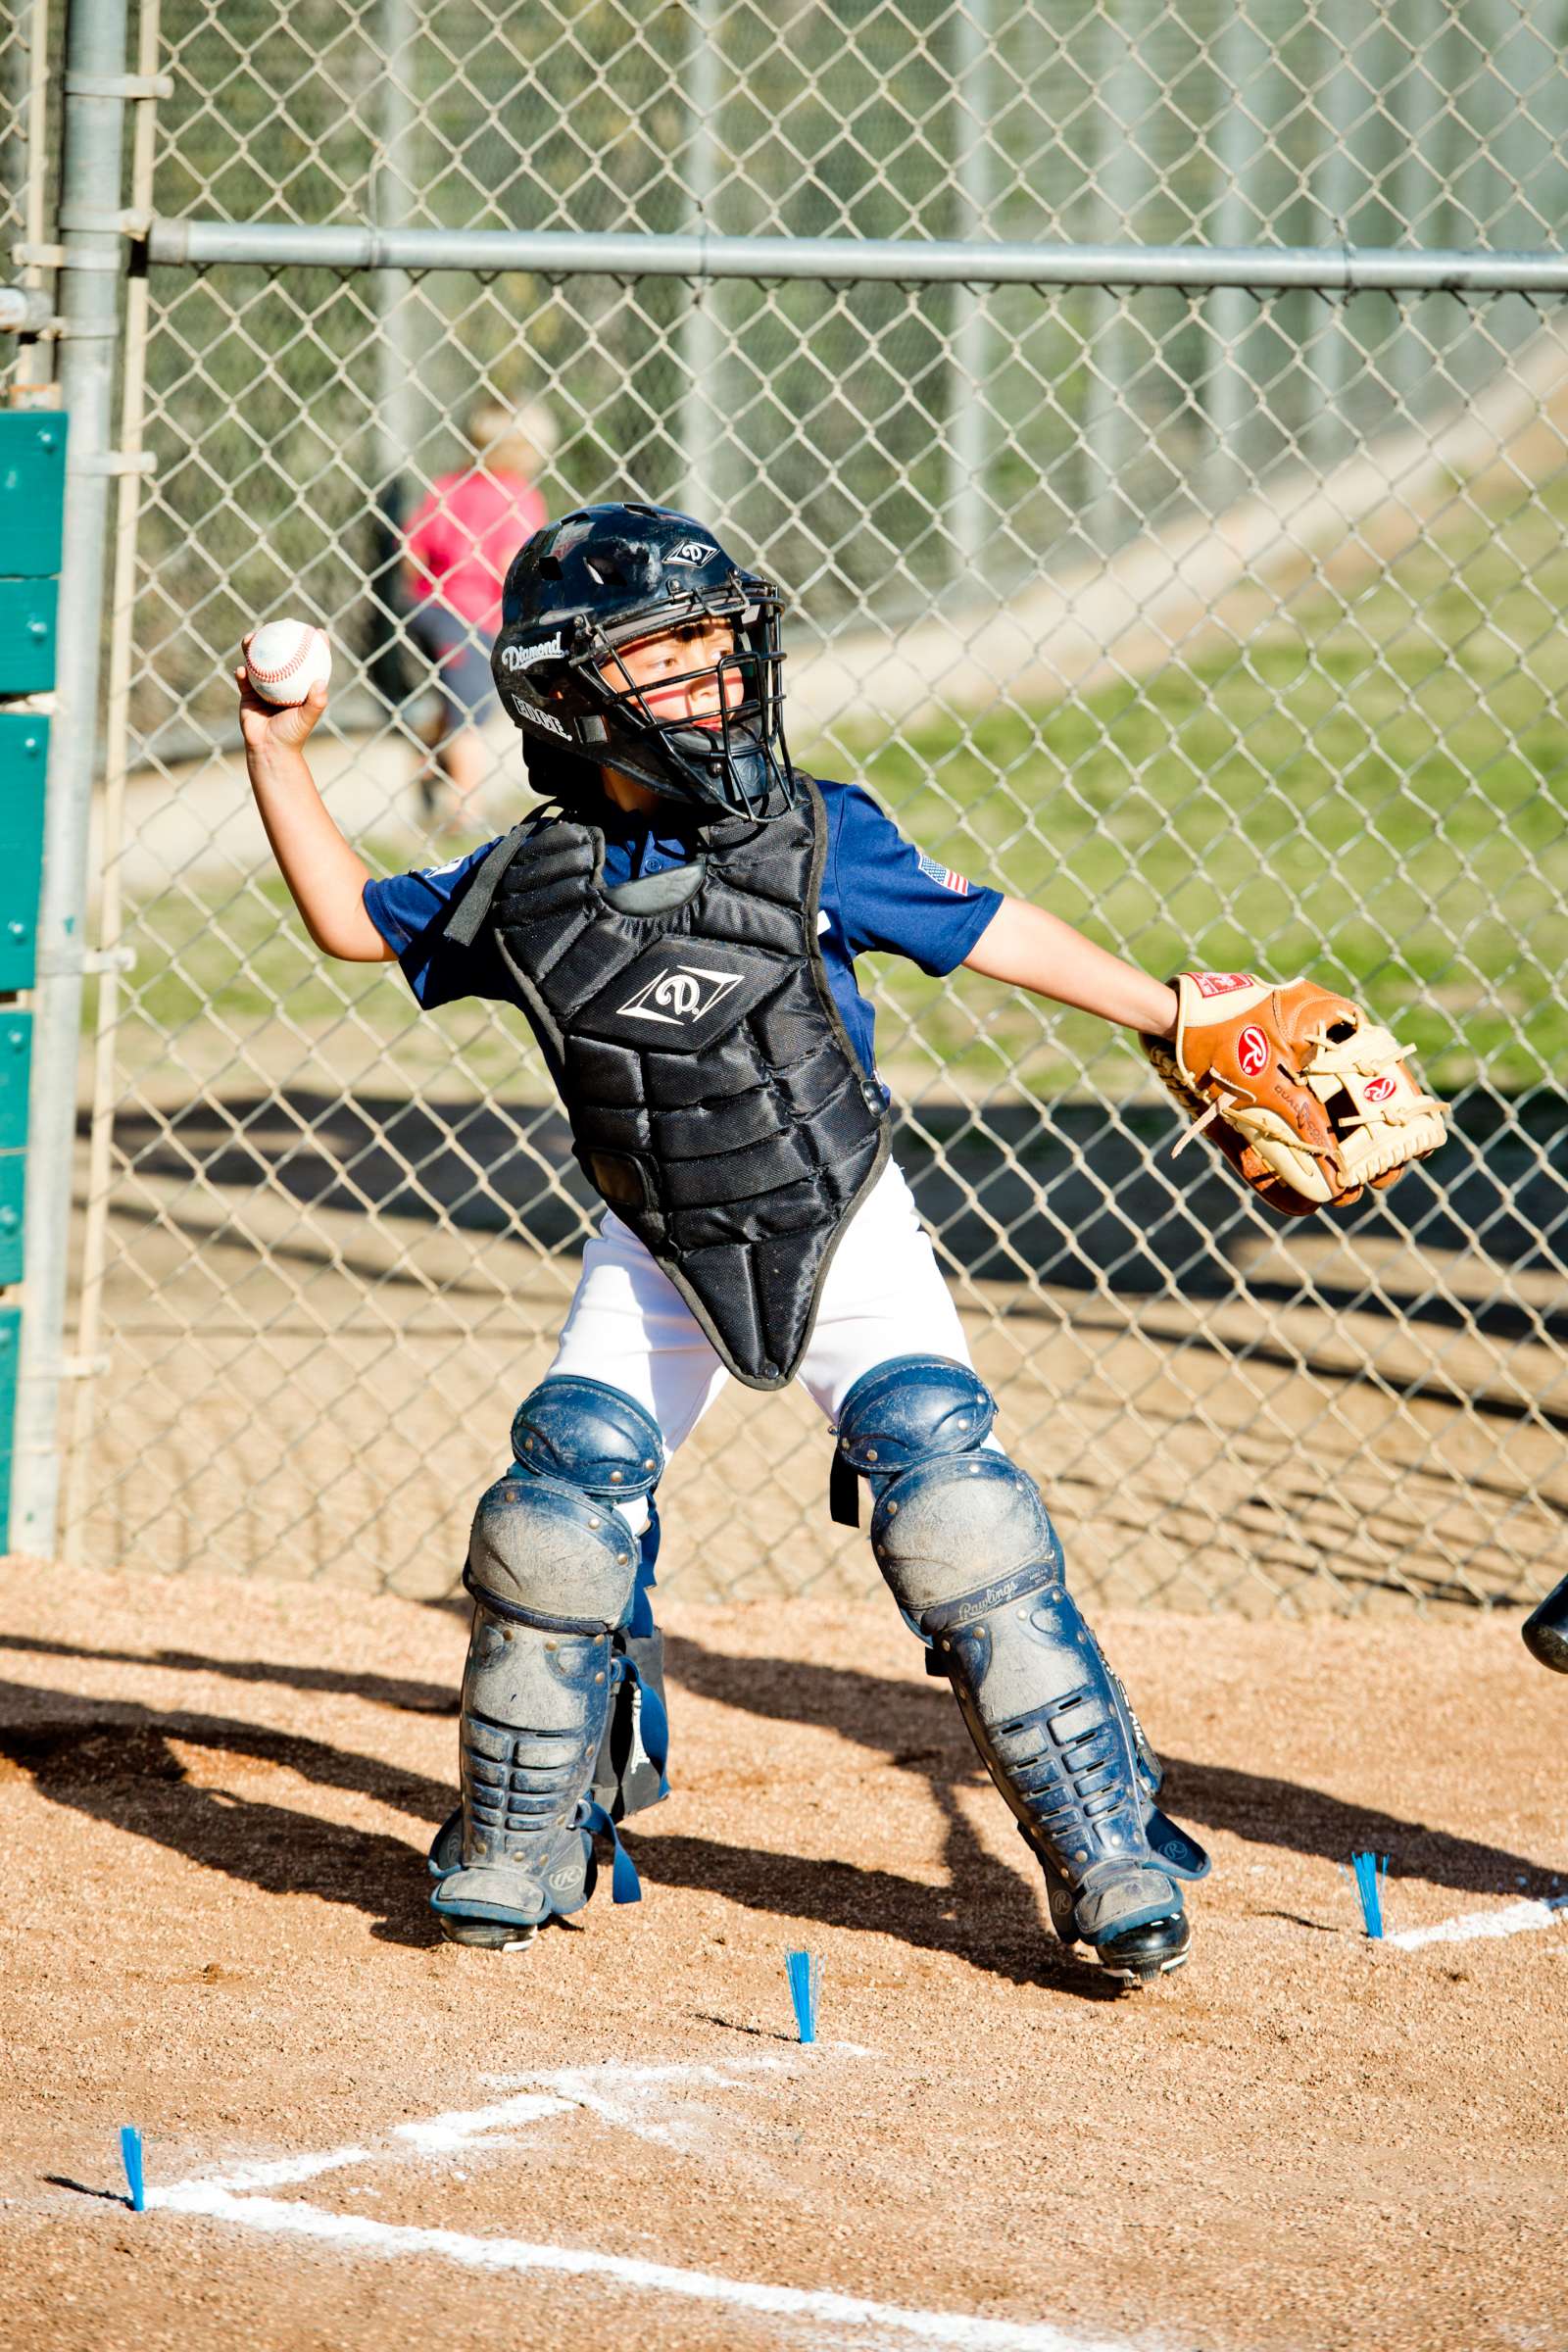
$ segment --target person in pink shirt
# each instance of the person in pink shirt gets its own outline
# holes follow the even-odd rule
[[[480,728],[497,710],[488,649],[501,624],[502,584],[515,548],[548,520],[544,499],[535,484],[556,444],[556,425],[546,410],[532,405],[514,412],[486,396],[474,404],[466,426],[477,457],[472,466],[438,476],[408,524],[406,561],[413,601],[409,632],[435,671],[438,705],[433,731],[426,739],[433,764],[454,795],[446,829],[462,833],[477,820],[477,796],[487,765]]]

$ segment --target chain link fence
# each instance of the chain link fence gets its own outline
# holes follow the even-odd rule
[[[47,0],[21,0],[0,23],[0,245],[11,266],[5,275],[16,288],[36,289],[44,284],[43,252],[52,218],[51,203],[55,194],[59,119],[58,44],[51,41],[51,22]],[[22,341],[0,333],[0,399],[48,379],[47,351],[40,340]]]
[[[940,862],[1046,904],[1149,967],[1309,968],[1372,1004],[1457,1105],[1454,1141],[1387,1200],[1283,1233],[1191,1152],[1171,1166],[1174,1122],[1127,1043],[1088,1019],[975,980],[869,958],[898,1143],[1019,1454],[1042,1478],[1081,1588],[1116,1600],[1262,1608],[1524,1600],[1561,1574],[1568,1186],[1561,1089],[1567,927],[1568,318],[1545,295],[1338,288],[1342,246],[1540,247],[1563,214],[1568,89],[1557,26],[1512,1],[1200,5],[797,7],[534,8],[165,0],[152,206],[138,432],[156,460],[117,609],[129,769],[101,828],[107,931],[136,961],[100,1012],[96,1160],[84,1163],[77,1357],[108,1368],[75,1392],[65,1541],[91,1562],[324,1574],[425,1594],[453,1586],[473,1496],[501,1462],[512,1407],[547,1365],[593,1214],[522,1021],[477,1003],[418,1015],[395,973],[317,956],[274,877],[238,762],[229,672],[258,617],[307,612],[334,641],[335,698],[314,760],[331,808],[379,870],[433,861],[514,820],[522,774],[513,730],[488,726],[480,805],[458,810],[430,785],[431,673],[413,628],[400,533],[420,499],[475,461],[463,427],[479,400],[538,412],[545,501],[634,495],[690,507],[788,588],[791,745],[815,773],[861,778]],[[869,1555],[824,1517],[829,1440],[803,1399],[729,1391],[666,1480],[669,1571],[702,1595],[865,1587]],[[653,258],[407,269],[174,262],[181,222],[216,220],[406,230],[839,239],[815,273],[716,276]],[[1134,247],[1305,246],[1295,285],[1135,284]],[[987,282],[983,242],[1061,238],[1108,248],[1079,285]],[[974,241],[975,274],[935,283],[917,258],[929,239]],[[855,279],[856,252],[907,239],[908,273]]]

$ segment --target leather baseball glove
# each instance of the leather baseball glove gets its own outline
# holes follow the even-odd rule
[[[1174,1040],[1144,1034],[1144,1050],[1171,1095],[1198,1122],[1175,1146],[1178,1152],[1202,1129],[1250,1186],[1277,1212],[1294,1215],[1354,1201],[1367,1184],[1382,1191],[1444,1141],[1447,1111],[1442,1102],[1423,1092],[1404,1064],[1410,1052],[1349,1001],[1304,978],[1274,986],[1246,973],[1182,973],[1172,983],[1181,1002]]]

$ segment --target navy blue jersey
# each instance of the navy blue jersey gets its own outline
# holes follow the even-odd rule
[[[906,955],[930,975],[943,976],[964,961],[1003,902],[1000,893],[968,881],[910,844],[862,787],[819,782],[828,821],[828,847],[819,901],[818,929],[826,973],[851,1042],[867,1073],[872,1072],[874,1012],[856,982],[854,958],[869,951]],[[441,865],[366,883],[364,901],[372,923],[393,951],[418,1004],[427,1009],[470,996],[515,1002],[487,928],[470,948],[441,937],[451,905],[494,842]],[[694,854],[694,838],[678,829],[658,832],[650,820],[606,804],[593,817],[606,837],[604,879],[611,886],[687,863]]]

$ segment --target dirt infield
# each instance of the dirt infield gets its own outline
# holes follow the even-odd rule
[[[1550,2348],[1568,2343],[1561,2019],[1568,1985],[1567,1686],[1531,1665],[1509,1621],[1432,1627],[1112,1614],[1102,1629],[1171,1764],[1170,1805],[1213,1849],[1191,1966],[1153,1992],[1122,1997],[1050,1939],[1023,1849],[891,1608],[671,1605],[672,1799],[631,1831],[646,1899],[548,1933],[531,1955],[505,1960],[441,1945],[424,1905],[422,1847],[452,1799],[459,1613],[338,1590],[86,1574],[17,1563],[5,1567],[0,1794],[10,1865],[1,2004],[8,2083],[0,2230],[8,2347],[487,2347],[954,2346],[1054,2352],[1135,2339],[1177,2347]],[[1353,1847],[1389,1852],[1388,1925],[1398,1934],[1477,1915],[1515,1934],[1377,1947],[1364,1940],[1344,1865]],[[820,2045],[794,2042],[782,1955],[805,1944],[824,1963]],[[142,2127],[156,2203],[136,2217],[122,2202],[116,2129]]]

